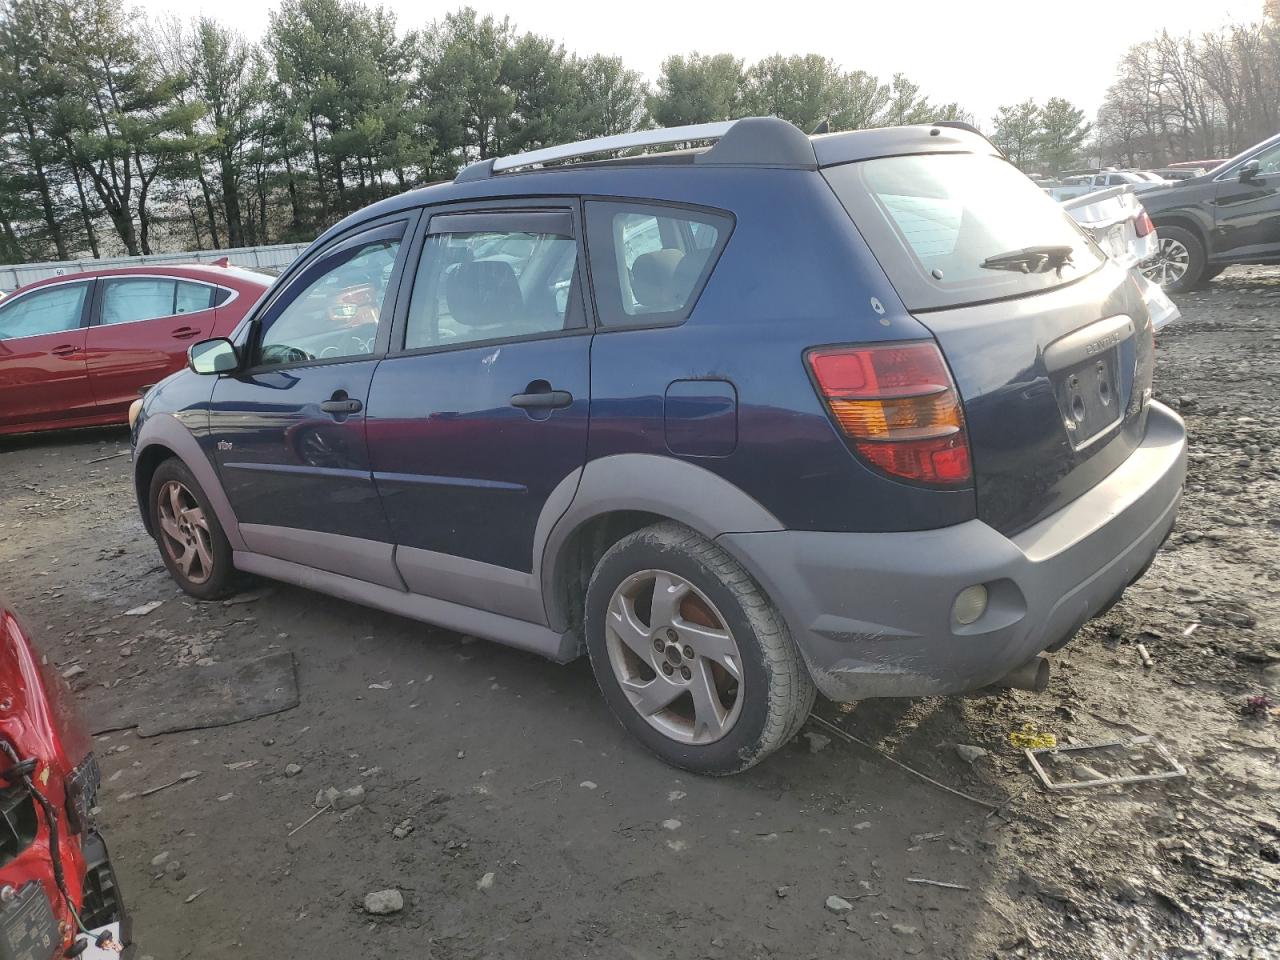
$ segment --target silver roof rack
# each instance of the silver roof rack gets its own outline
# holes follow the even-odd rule
[[[578,158],[598,153],[709,140],[720,140],[734,125],[735,121],[716,122],[638,131],[623,134],[601,137],[570,144],[550,147],[495,159],[493,166],[494,172]]]
[[[712,150],[699,156],[695,161],[732,165],[817,167],[813,148],[807,136],[791,124],[773,117],[752,117],[735,120],[638,131],[545,148],[471,164],[457,175],[455,182],[485,179],[498,173],[575,159],[613,151],[714,140],[719,142]]]

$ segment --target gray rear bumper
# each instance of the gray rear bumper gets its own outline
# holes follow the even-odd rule
[[[789,531],[722,535],[717,541],[742,561],[779,606],[821,692],[833,700],[957,693],[987,685],[1040,652],[1068,641],[1088,619],[1106,610],[1145,569],[1175,522],[1185,472],[1186,436],[1182,422],[1168,407],[1152,402],[1144,442],[1106,479],[1064,508],[1010,539],[978,520],[931,531],[874,534]],[[974,583],[988,586],[989,606],[978,622],[965,626],[954,621],[950,612],[957,593]]]

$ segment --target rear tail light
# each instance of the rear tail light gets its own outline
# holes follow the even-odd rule
[[[871,346],[820,348],[806,354],[819,392],[838,426],[862,458],[888,475],[924,484],[949,487],[968,484],[972,479],[971,458],[961,402],[939,349],[932,341]]]
[[[1134,219],[1135,228],[1137,237],[1142,238],[1152,233],[1156,229],[1148,213],[1144,210]]]

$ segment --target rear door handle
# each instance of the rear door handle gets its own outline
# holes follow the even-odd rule
[[[200,334],[201,330],[188,326],[182,326],[172,331],[172,337],[176,339],[183,340],[190,339]]]
[[[70,356],[78,352],[78,348],[74,345],[69,344],[65,344],[52,348],[51,353],[56,356],[65,357]]]
[[[352,398],[344,399],[332,399],[324,401],[320,404],[320,409],[324,412],[332,414],[348,414],[360,412],[362,409],[362,404],[360,400]]]
[[[559,390],[538,391],[512,395],[510,402],[512,406],[525,409],[554,409],[567,407],[573,403],[573,397],[570,392]]]

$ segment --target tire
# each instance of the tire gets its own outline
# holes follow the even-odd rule
[[[1203,272],[1197,284],[1198,289],[1206,288],[1210,282],[1226,270],[1226,265],[1218,265],[1216,266],[1208,266]]]
[[[159,465],[153,475],[149,490],[149,512],[152,532],[158,544],[163,562],[173,578],[186,593],[201,600],[221,599],[234,591],[235,578],[231,548],[205,493],[187,466],[176,458],[170,458]]]
[[[593,669],[605,700],[622,726],[667,764],[701,774],[730,775],[753,766],[794,737],[808,716],[817,692],[782,617],[744,568],[722,549],[682,525],[666,521],[631,534],[614,544],[598,562],[587,589],[585,619],[587,646]],[[670,596],[663,615],[660,595]]]
[[[1197,235],[1184,228],[1176,226],[1163,226],[1158,228],[1159,252],[1141,265],[1142,274],[1149,280],[1161,286],[1165,293],[1177,294],[1190,290],[1200,283],[1206,269],[1206,257],[1203,243]]]

